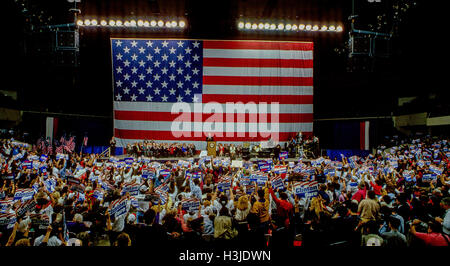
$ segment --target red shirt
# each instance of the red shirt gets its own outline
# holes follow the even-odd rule
[[[276,203],[277,207],[277,214],[281,217],[285,218],[285,226],[288,227],[290,223],[289,217],[292,215],[293,210],[293,206],[289,201],[285,200],[281,200],[277,198],[272,188],[269,189],[273,199]]]
[[[366,193],[366,189],[362,190],[358,190],[352,197],[352,200],[355,200],[359,202],[364,199],[365,199]]]
[[[371,181],[370,184],[372,187],[376,195],[381,195],[381,193],[382,187],[376,184]]]
[[[444,238],[443,234],[437,233],[424,233],[416,232],[415,235],[418,238],[424,241],[426,245],[433,246],[448,246],[448,244],[446,240]],[[450,242],[450,237],[448,237],[447,238]]]

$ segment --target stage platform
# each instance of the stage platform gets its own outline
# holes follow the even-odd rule
[[[176,157],[156,158],[151,158],[152,161],[156,161],[161,162],[171,161],[186,160],[190,158],[194,158],[194,161],[198,161],[200,159],[199,155],[195,155],[197,156],[189,157]],[[256,162],[260,160],[265,160],[270,159],[272,158],[255,157],[251,157],[249,161],[254,162]],[[288,162],[298,162],[299,158],[300,157],[295,157],[297,158],[289,158],[284,161]],[[124,155],[115,156],[115,157],[121,159],[134,157],[126,154]],[[229,159],[231,157],[214,157],[216,158],[223,159],[227,158]],[[103,157],[99,159],[105,160],[109,159],[109,157]],[[305,159],[305,158],[302,160],[306,162],[312,160],[310,159]],[[235,158],[235,160],[244,160],[241,158]]]

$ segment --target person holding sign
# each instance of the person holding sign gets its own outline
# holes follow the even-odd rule
[[[290,220],[292,219],[293,213],[293,205],[288,200],[288,195],[284,192],[278,192],[280,197],[280,199],[276,196],[272,188],[272,187],[269,186],[269,191],[272,196],[272,198],[275,202],[277,207],[276,213],[284,222],[285,227],[288,228],[290,227]]]
[[[263,230],[266,234],[269,228],[270,219],[269,210],[270,205],[269,192],[268,185],[267,181],[264,187],[264,188],[258,190],[258,188],[256,182],[255,183],[255,188],[257,191],[256,197],[256,201],[253,204],[252,208],[250,212],[256,214],[258,217],[260,221],[260,226]]]

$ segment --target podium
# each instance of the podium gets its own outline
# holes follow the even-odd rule
[[[216,155],[216,141],[207,141],[207,154],[208,156],[212,156],[215,157]]]

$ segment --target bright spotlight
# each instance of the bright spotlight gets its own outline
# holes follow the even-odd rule
[[[136,21],[134,20],[130,20],[130,26],[132,27],[136,27]]]
[[[269,23],[265,23],[264,25],[264,29],[268,30],[269,28],[270,30],[270,24]]]
[[[180,21],[178,25],[180,25],[178,26],[182,28],[185,27],[185,22],[184,21]]]
[[[342,26],[338,26],[336,29],[336,31],[340,32],[344,31],[343,30]]]
[[[96,19],[94,19],[91,21],[91,25],[96,26],[98,25],[98,23]]]
[[[245,25],[246,30],[247,29],[250,29],[251,27],[251,23],[247,22]]]
[[[170,21],[166,21],[165,26],[169,28],[171,27],[171,22]]]
[[[159,27],[163,27],[164,26],[164,22],[161,20],[159,20],[157,24],[158,24]]]
[[[115,21],[114,20],[110,20],[109,22],[109,26],[115,26]]]
[[[125,21],[124,24],[124,26],[129,27],[130,26],[130,22],[129,21]]]
[[[257,25],[255,22],[253,25],[252,23],[252,29],[255,30],[256,30],[258,26]]]
[[[263,23],[259,23],[258,26],[258,27],[261,31],[264,27],[264,24]]]
[[[304,24],[300,24],[299,27],[300,30],[304,30],[305,29],[305,25]]]
[[[312,29],[313,31],[317,31],[319,28],[319,26],[318,25],[314,25]]]
[[[158,24],[157,23],[155,20],[152,20],[150,23],[151,26],[154,27]]]
[[[334,25],[332,25],[327,29],[330,31],[335,31],[336,29]]]
[[[311,30],[312,28],[312,26],[310,25],[306,25],[305,28],[307,31]]]
[[[238,24],[238,28],[241,29],[245,28],[244,27],[244,23],[243,22],[239,22]]]
[[[107,21],[105,20],[101,20],[100,25],[102,26],[106,26],[107,25]]]
[[[284,28],[284,24],[283,25],[282,23],[278,24],[278,28],[277,26],[278,30],[283,30]]]
[[[143,23],[144,27],[149,27],[149,25],[150,25],[148,21],[144,21],[144,25]]]
[[[270,27],[271,30],[275,30],[276,29],[276,25],[275,24],[271,24]]]
[[[290,24],[286,24],[286,30],[291,30],[292,29],[292,25]]]
[[[83,26],[83,21],[82,20],[78,20],[77,23],[78,26]]]
[[[120,26],[119,27],[123,25],[122,21],[121,20],[117,20],[116,22],[116,26]]]
[[[89,19],[85,19],[84,22],[85,25],[88,26],[90,25],[90,20]]]
[[[295,24],[293,25],[292,26],[292,30],[296,31],[298,28],[299,27]]]
[[[321,31],[327,31],[328,27],[325,25],[324,24],[321,28]]]
[[[144,23],[143,20],[138,20],[137,23],[137,25],[142,27]]]
[[[171,24],[172,27],[176,27],[177,26],[177,22],[176,21],[172,21]]]

